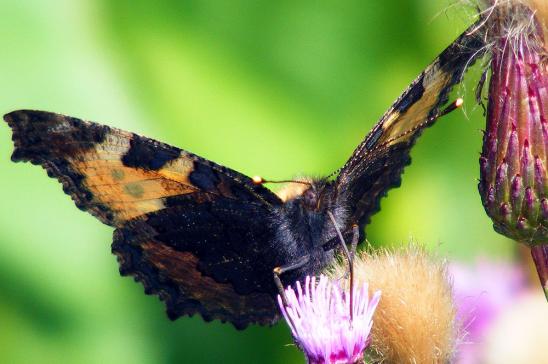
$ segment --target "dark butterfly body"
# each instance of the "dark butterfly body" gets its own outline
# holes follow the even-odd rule
[[[289,189],[277,195],[248,177],[183,150],[131,133],[90,122],[47,112],[24,110],[11,112],[4,117],[12,129],[15,148],[12,159],[42,165],[50,176],[58,179],[79,208],[91,213],[104,223],[115,227],[112,251],[118,257],[121,274],[133,276],[144,285],[146,294],[157,294],[165,302],[170,319],[199,312],[206,320],[217,319],[231,322],[240,329],[251,323],[270,324],[278,319],[275,297],[278,292],[273,280],[273,268],[305,261],[301,266],[282,275],[283,284],[290,284],[308,274],[317,274],[332,261],[338,242],[334,226],[327,213],[332,213],[344,235],[349,236],[353,225],[359,225],[362,231],[372,215],[379,210],[380,199],[390,188],[400,185],[402,169],[410,162],[409,151],[423,129],[435,121],[453,86],[460,81],[465,69],[477,56],[483,44],[476,36],[465,33],[441,54],[411,85],[383,117],[356,150],[334,179],[323,179],[290,183]]]

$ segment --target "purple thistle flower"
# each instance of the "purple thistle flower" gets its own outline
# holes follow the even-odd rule
[[[373,324],[372,319],[375,310],[380,299],[380,291],[376,292],[370,301],[368,291],[368,285],[364,284],[353,292],[353,314],[351,319],[350,312],[350,301],[348,293],[341,290],[338,284],[331,282],[326,276],[321,275],[317,284],[316,278],[307,276],[303,288],[299,282],[296,283],[296,291],[291,287],[286,288],[287,306],[284,305],[282,298],[278,295],[278,302],[281,310],[290,328],[297,345],[305,352],[309,364],[340,364],[355,363],[363,359],[364,351],[370,343],[370,332]]]
[[[479,260],[475,265],[467,265],[456,263],[450,265],[449,270],[453,278],[453,292],[457,310],[457,319],[462,327],[462,341],[459,350],[457,364],[471,364],[480,362],[485,350],[485,341],[492,327],[501,314],[513,304],[519,296],[527,291],[526,275],[523,268],[514,263],[506,262],[496,262],[484,260]]]

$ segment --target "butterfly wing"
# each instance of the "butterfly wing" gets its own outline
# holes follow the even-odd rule
[[[262,186],[255,185],[250,178],[185,151],[135,134],[66,116],[41,111],[21,110],[8,114],[4,117],[12,129],[15,148],[12,161],[29,161],[45,168],[50,176],[58,179],[79,208],[92,214],[104,223],[115,227],[113,252],[118,256],[122,275],[132,275],[143,283],[147,293],[158,294],[166,305],[170,319],[199,312],[207,319],[217,318],[230,321],[240,328],[251,322],[265,324],[273,322],[277,316],[277,310],[271,294],[273,289],[271,274],[276,254],[269,243],[274,234],[271,230],[270,210],[281,203],[277,196]],[[259,274],[250,267],[257,266],[271,270],[266,274]]]
[[[401,175],[405,166],[410,164],[410,151],[416,140],[424,129],[433,124],[441,107],[447,102],[449,91],[460,81],[467,68],[481,55],[484,44],[479,36],[473,32],[474,26],[462,34],[458,39],[441,53],[418,77],[383,116],[373,129],[360,144],[340,171],[335,183],[338,202],[350,208],[350,222],[359,224],[363,228],[369,221],[371,216],[380,209],[380,200],[390,188],[399,186],[401,182]]]
[[[146,294],[158,294],[166,305],[168,316],[172,319],[199,312],[206,321],[217,319],[231,322],[238,328],[244,328],[250,323],[271,324],[278,318],[276,306],[273,297],[276,292],[272,277],[272,268],[282,263],[275,259],[276,253],[268,244],[273,234],[268,219],[268,212],[259,204],[249,203],[245,204],[223,197],[200,201],[188,196],[180,196],[167,200],[168,207],[148,214],[142,218],[133,220],[115,231],[112,249],[119,259],[121,274],[133,276],[144,285]]]

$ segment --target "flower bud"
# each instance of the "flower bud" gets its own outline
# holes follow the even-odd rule
[[[488,102],[487,123],[480,165],[481,169],[479,188],[485,209],[493,221],[496,231],[513,239],[532,245],[548,243],[548,179],[547,172],[548,130],[548,65],[543,58],[545,50],[538,41],[542,36],[542,32],[533,35],[525,33],[516,38],[502,37],[496,40],[499,44],[493,48]],[[505,32],[504,23],[494,25],[502,28],[501,32]],[[504,13],[497,17],[499,21]]]
[[[536,251],[544,252],[542,245],[548,244],[548,68],[547,58],[548,52],[545,41],[546,28],[546,4],[539,0],[527,0],[501,1],[493,0],[493,6],[489,8],[485,24],[486,35],[492,43],[491,76],[489,88],[486,130],[484,136],[482,154],[480,160],[480,176],[479,189],[486,212],[491,217],[496,231],[510,238],[528,245]],[[544,286],[547,277],[540,277]]]

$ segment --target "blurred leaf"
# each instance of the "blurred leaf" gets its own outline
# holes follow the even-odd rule
[[[0,43],[5,53],[0,60],[0,105],[5,112],[20,108],[44,109],[99,121],[169,142],[248,174],[283,179],[299,174],[327,174],[340,166],[379,117],[414,78],[466,25],[450,10],[434,19],[441,6],[425,0],[320,2],[264,1],[120,1],[23,0],[1,3]],[[169,322],[157,297],[144,296],[142,287],[130,279],[119,277],[115,259],[110,253],[111,229],[76,209],[57,183],[35,166],[9,163],[12,146],[8,127],[0,127],[0,202],[0,299],[1,345],[0,362],[81,363],[176,363],[180,362],[269,363],[303,362],[301,354],[292,345],[288,330],[283,324],[270,328],[253,327],[243,332],[217,322],[205,323],[198,317]],[[454,94],[467,95],[469,121],[458,111],[440,121],[436,127],[426,131],[413,152],[413,163],[406,171],[401,188],[390,192],[368,229],[368,239],[377,245],[400,244],[411,237],[451,255],[469,259],[479,254],[510,255],[508,242],[492,231],[477,194],[478,159],[483,123],[481,112],[472,109],[473,80]]]

